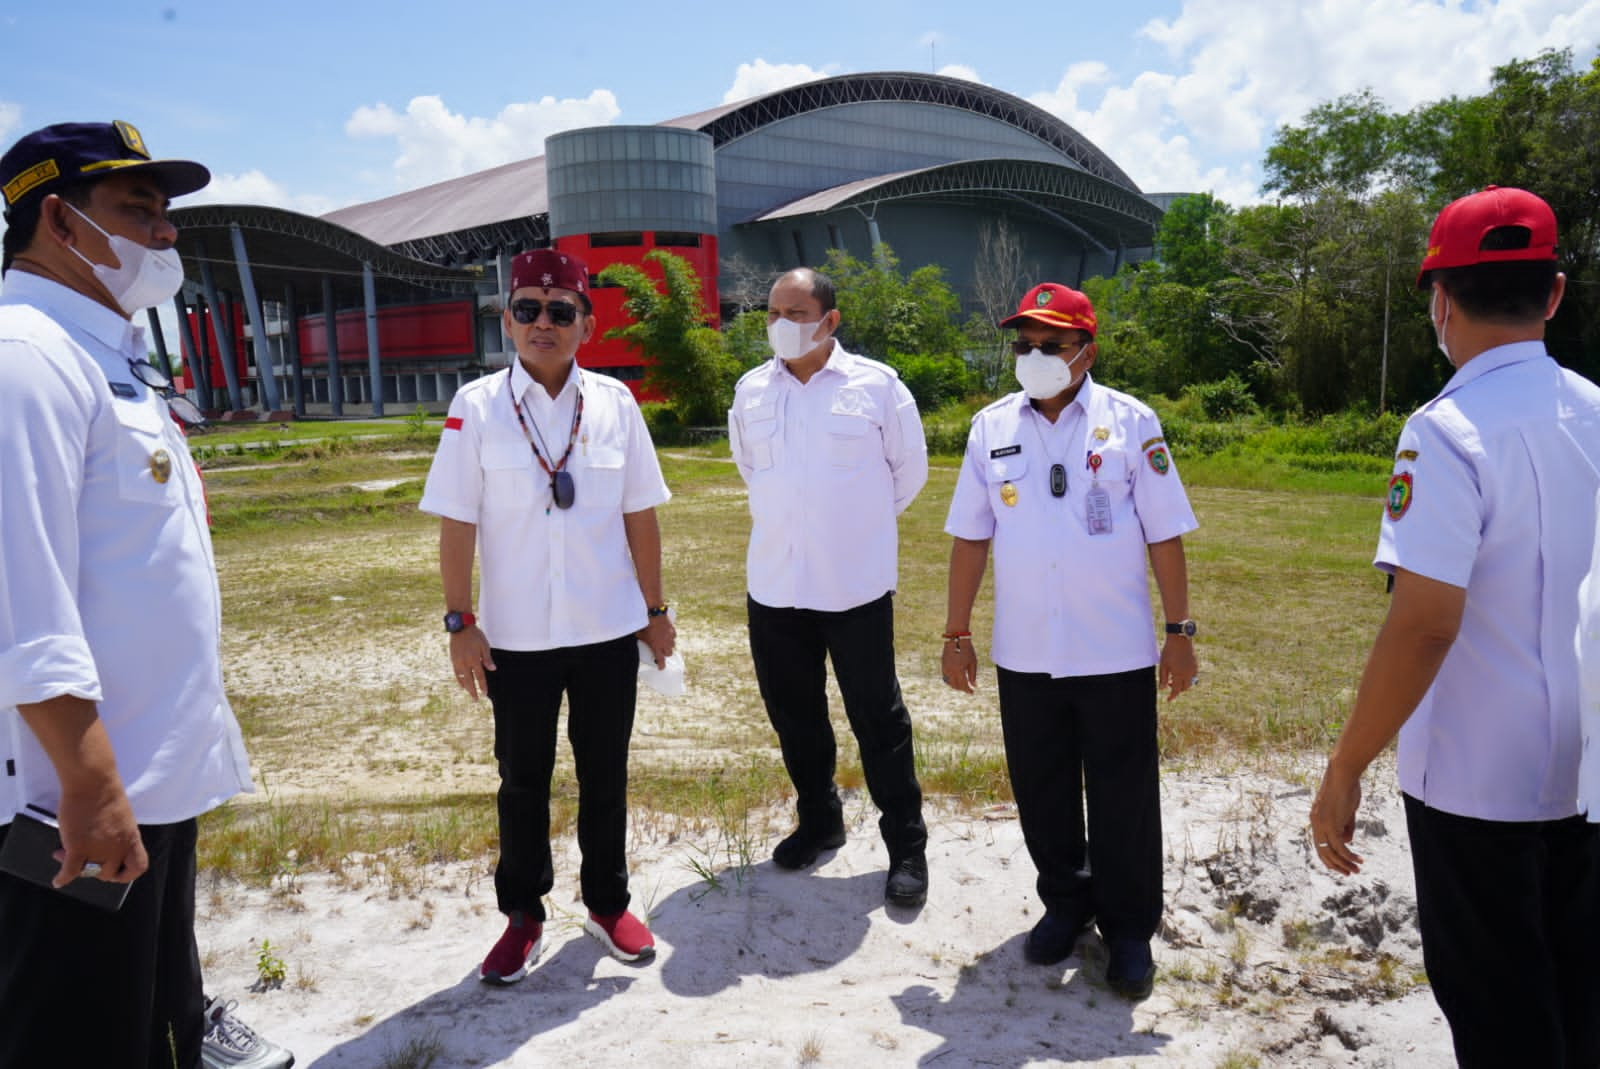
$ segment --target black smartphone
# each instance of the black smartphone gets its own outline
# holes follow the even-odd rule
[[[61,865],[53,856],[62,846],[57,826],[42,810],[37,814],[19,811],[13,818],[0,851],[0,870],[35,884],[49,888]],[[107,911],[118,911],[127,895],[132,883],[117,883],[81,876],[56,891]]]

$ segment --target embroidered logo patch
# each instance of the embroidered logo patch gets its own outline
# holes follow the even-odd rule
[[[1146,454],[1147,460],[1151,469],[1161,476],[1167,474],[1170,468],[1170,460],[1164,445],[1159,445],[1148,450]]]
[[[1387,495],[1387,512],[1390,519],[1396,521],[1402,518],[1409,508],[1413,498],[1413,478],[1410,472],[1393,475],[1389,483]]]
[[[1049,304],[1052,300],[1054,295],[1052,291],[1047,289],[1041,291],[1036,297],[1036,307],[1043,307]]]

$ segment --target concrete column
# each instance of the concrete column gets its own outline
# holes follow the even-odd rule
[[[244,411],[233,349],[231,331],[231,322],[221,322],[223,310],[209,262],[202,249],[200,264],[207,305],[211,313],[210,319],[218,346],[229,398],[229,411]]]
[[[181,292],[173,298],[178,318],[180,341],[180,348],[183,353],[184,365],[193,381],[198,406],[204,411],[213,408],[209,377],[210,369],[196,341],[195,333],[190,324],[184,298]]]
[[[304,418],[306,414],[304,374],[298,344],[298,314],[294,287],[292,283],[285,286],[284,302],[285,322],[285,355],[290,368],[293,394],[293,408],[296,418]]]
[[[322,291],[327,359],[329,400],[332,414],[337,417],[343,415],[343,388],[340,376],[335,300],[331,274],[322,277]]]
[[[363,262],[363,288],[366,317],[366,332],[373,417],[384,416],[383,401],[383,387],[381,375],[378,333],[378,317],[374,277],[370,264]]]
[[[170,375],[171,371],[171,365],[158,313],[156,307],[151,307],[145,310],[151,337],[155,344],[156,353],[160,363],[160,369]]]
[[[501,308],[508,307],[510,298],[511,255],[502,250],[497,257],[497,273]],[[498,320],[501,340],[501,353],[506,359],[509,367],[510,355],[514,347],[506,330],[503,314]]]
[[[247,315],[251,324],[258,379],[261,385],[264,411],[269,412],[281,409],[274,361],[262,307],[254,282],[241,229],[237,224],[230,224],[230,235],[236,264],[243,288]]]

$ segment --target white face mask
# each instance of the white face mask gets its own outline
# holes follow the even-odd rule
[[[96,277],[128,316],[170,300],[181,288],[184,278],[180,257],[175,249],[153,250],[124,237],[109,234],[75,206],[67,204],[82,218],[107,238],[120,266],[114,268],[92,262],[75,248],[70,250],[91,267]]]
[[[1071,360],[1064,360],[1057,356],[1047,356],[1036,348],[1016,359],[1015,375],[1019,383],[1030,398],[1038,400],[1046,400],[1057,396],[1072,386],[1074,381],[1073,366],[1083,354],[1089,343],[1084,343]]]
[[[785,362],[797,360],[827,340],[814,338],[823,324],[823,320],[810,323],[801,323],[783,318],[779,318],[766,325],[769,344],[776,355]]]
[[[1448,297],[1446,297],[1445,310],[1443,318],[1435,328],[1437,347],[1453,365],[1445,338],[1445,329],[1448,323],[1450,312],[1450,306]],[[1430,303],[1429,312],[1431,321],[1439,292],[1436,288],[1430,296]]]

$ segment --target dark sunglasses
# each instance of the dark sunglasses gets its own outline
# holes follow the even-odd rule
[[[579,312],[578,307],[570,301],[558,300],[541,301],[532,299],[521,299],[511,302],[510,309],[514,320],[521,324],[532,324],[537,321],[542,311],[547,311],[551,324],[557,327],[569,327],[576,322]]]
[[[563,470],[558,470],[551,475],[551,491],[554,503],[556,507],[563,510],[570,509],[575,501],[575,484],[570,472]]]
[[[209,424],[204,413],[192,402],[177,391],[171,376],[168,372],[146,361],[140,361],[129,359],[128,364],[131,372],[135,378],[165,400],[173,416],[188,429],[205,429]]]
[[[1050,342],[1034,343],[1019,338],[1010,343],[1014,354],[1019,356],[1024,355],[1036,349],[1044,355],[1049,356],[1058,356],[1073,350],[1080,349],[1087,346],[1088,342],[1074,342],[1066,343]]]

